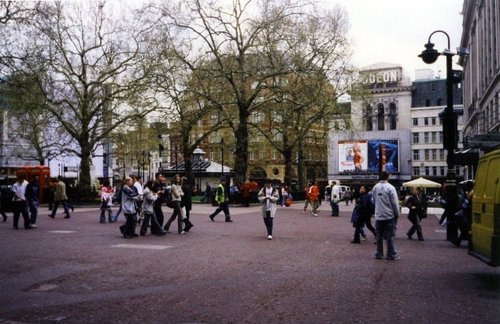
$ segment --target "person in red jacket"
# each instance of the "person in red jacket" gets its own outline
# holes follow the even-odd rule
[[[309,199],[311,206],[312,207],[311,212],[314,217],[318,216],[317,210],[319,205],[319,189],[315,180],[312,185],[309,188],[308,193]]]

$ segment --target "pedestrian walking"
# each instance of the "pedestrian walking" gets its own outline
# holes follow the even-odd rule
[[[153,186],[154,182],[152,180],[148,180],[144,186],[143,195],[143,203],[142,208],[144,215],[144,219],[140,231],[141,237],[146,235],[149,223],[151,222],[151,234],[158,235],[165,235],[166,231],[163,230],[154,232],[153,229],[161,228],[161,227],[157,220],[156,216],[154,212],[154,202],[158,199],[159,195],[164,193],[161,191],[157,192],[153,192]]]
[[[184,194],[181,199],[181,210],[183,215],[184,225],[185,223],[184,230],[185,232],[189,232],[192,227],[194,227],[194,226],[190,220],[190,212],[192,208],[192,187],[189,183],[187,177],[182,177],[182,187],[181,187]]]
[[[319,198],[319,189],[315,180],[309,188],[308,195],[310,201],[311,207],[311,214],[316,217],[318,216]]]
[[[424,240],[420,223],[423,217],[424,213],[422,204],[420,200],[420,194],[418,188],[413,188],[410,196],[407,201],[406,206],[409,210],[408,217],[409,220],[412,224],[412,226],[406,234],[408,239],[412,240],[412,236],[416,231],[419,242]]]
[[[111,206],[111,200],[113,193],[109,180],[106,180],[102,186],[100,190],[101,207],[100,208],[101,213],[100,214],[100,219],[99,223],[106,223],[106,219],[105,217],[106,211],[108,214],[108,219],[109,223],[113,223],[113,218]]]
[[[138,220],[138,224],[142,224],[141,223],[143,219],[142,209],[143,195],[143,186],[141,176],[137,175],[138,176],[132,175],[134,176],[131,176],[134,182],[133,186],[134,188],[137,192],[139,196],[138,200],[136,201],[137,211],[138,216],[139,214]]]
[[[372,197],[370,193],[368,193],[365,186],[361,186],[359,190],[359,195],[356,201],[355,210],[357,214],[357,218],[353,225],[355,228],[354,237],[351,243],[361,243],[360,236],[366,237],[364,236],[363,229],[364,226],[369,229],[376,238],[376,232],[374,228],[371,223],[371,218],[374,212],[374,207],[372,201]]]
[[[120,230],[124,238],[128,239],[133,238],[139,236],[135,233],[137,222],[137,212],[136,201],[140,198],[136,191],[133,187],[133,180],[131,177],[127,177],[124,185],[122,189],[122,206],[126,221],[125,225],[120,226]]]
[[[288,190],[288,186],[285,184],[284,183],[281,187],[281,207],[284,207],[286,204],[289,194]]]
[[[267,239],[272,241],[273,229],[273,221],[276,214],[277,206],[276,204],[279,200],[279,193],[277,189],[273,187],[270,179],[266,179],[264,187],[259,191],[258,195],[258,199],[261,205],[261,212],[267,231]]]
[[[61,203],[63,206],[64,212],[66,216],[63,218],[69,219],[70,217],[69,208],[74,209],[71,205],[68,204],[68,198],[66,192],[66,186],[63,180],[62,176],[58,176],[57,180],[56,180],[54,196],[54,204],[52,209],[52,213],[48,216],[54,219],[57,212],[58,207]]]
[[[38,209],[39,189],[38,183],[39,179],[38,177],[33,177],[26,187],[26,191],[25,195],[27,202],[27,206],[30,216],[30,228],[37,228],[36,222],[37,222]]]
[[[125,181],[126,180],[122,180],[121,184],[118,186],[116,188],[114,192],[114,199],[118,205],[118,209],[116,213],[112,218],[112,222],[116,222],[118,219],[122,211],[122,190],[123,184]]]
[[[185,234],[183,226],[183,218],[181,210],[181,200],[184,193],[182,189],[181,180],[180,176],[176,175],[171,186],[171,195],[172,199],[171,199],[173,207],[173,212],[171,216],[165,225],[164,229],[168,234],[171,223],[177,218],[178,228],[178,234]]]
[[[200,201],[201,202],[205,202],[210,203],[211,199],[211,187],[207,181],[203,197],[202,198]]]
[[[27,181],[25,181],[25,175],[18,175],[16,181],[12,187],[13,197],[12,196],[13,212],[13,229],[15,230],[19,229],[18,224],[20,215],[24,216],[23,217],[24,223],[24,229],[30,229],[30,223],[29,216],[27,210],[27,204],[25,194],[27,185]]]
[[[386,171],[381,171],[380,180],[373,188],[372,192],[375,209],[376,231],[376,244],[377,246],[375,256],[376,259],[383,259],[383,244],[384,238],[387,242],[387,260],[397,260],[400,258],[397,254],[394,240],[399,212],[398,196],[395,187],[388,182],[390,174]]]
[[[330,202],[332,212],[331,216],[334,217],[338,217],[339,215],[339,207],[338,203],[340,202],[340,186],[335,182],[337,181],[333,181],[332,184]]]
[[[155,215],[158,222],[156,223],[160,225],[157,229],[156,224],[151,224],[151,232],[154,234],[161,234],[163,231],[164,215],[162,209],[162,205],[165,201],[165,195],[170,194],[165,186],[165,180],[164,176],[158,173],[155,181],[153,184],[153,192],[158,194],[158,198],[154,201],[153,206]]]
[[[215,201],[217,202],[218,206],[218,207],[213,213],[209,215],[209,218],[213,221],[214,221],[214,217],[222,211],[224,212],[226,222],[232,222],[230,215],[228,204],[228,200],[225,186],[226,182],[225,177],[221,177],[219,185],[218,185],[215,197]]]

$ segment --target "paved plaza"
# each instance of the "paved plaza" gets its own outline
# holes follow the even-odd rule
[[[64,219],[61,212],[53,219],[49,218],[46,206],[40,209],[38,229],[12,231],[12,217],[5,223],[0,223],[0,323],[327,323],[500,323],[500,269],[490,267],[467,254],[466,241],[460,249],[445,241],[445,229],[438,224],[439,209],[432,210],[433,215],[423,221],[424,242],[407,239],[405,233],[411,225],[404,213],[399,220],[396,242],[401,261],[377,260],[373,258],[375,247],[372,233],[360,244],[351,244],[353,230],[350,220],[352,206],[341,205],[341,217],[330,217],[329,206],[321,206],[318,218],[302,210],[303,203],[295,203],[291,208],[278,208],[272,242],[268,240],[258,206],[230,208],[234,223],[225,223],[223,215],[218,215],[212,223],[208,217],[214,206],[195,204],[191,219],[195,226],[186,236],[172,233],[162,237],[148,235],[128,240],[122,238],[118,229],[123,220],[113,224],[100,224],[98,207],[77,208],[70,219]],[[172,212],[165,207],[166,216]]]

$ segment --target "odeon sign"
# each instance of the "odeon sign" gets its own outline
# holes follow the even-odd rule
[[[363,83],[367,84],[397,82],[400,80],[400,70],[390,70],[386,71],[376,72],[365,73],[365,75],[363,79]]]

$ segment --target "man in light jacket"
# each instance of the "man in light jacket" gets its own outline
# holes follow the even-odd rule
[[[124,225],[120,226],[120,230],[125,238],[129,239],[138,236],[135,231],[137,223],[137,217],[136,202],[139,198],[137,191],[133,189],[133,180],[130,176],[125,179],[126,182],[122,188],[122,208],[126,219],[126,223]]]
[[[373,187],[372,192],[373,202],[375,206],[376,234],[376,239],[377,247],[375,255],[376,259],[383,259],[383,240],[387,239],[387,260],[398,260],[400,256],[397,256],[394,241],[396,230],[397,220],[399,216],[399,209],[398,196],[395,187],[388,182],[389,174],[387,171],[382,171],[380,177],[380,181]]]

